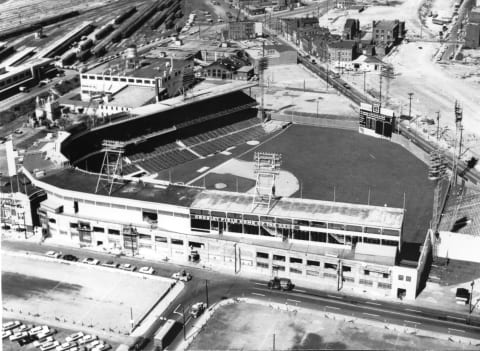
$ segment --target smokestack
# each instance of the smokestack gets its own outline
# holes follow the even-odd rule
[[[6,152],[7,160],[8,176],[11,177],[16,175],[17,171],[15,161],[15,156],[13,148],[13,141],[11,135],[10,138],[6,143]]]

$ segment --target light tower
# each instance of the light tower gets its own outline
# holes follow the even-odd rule
[[[271,208],[275,195],[275,181],[280,172],[281,160],[281,154],[275,153],[255,152],[254,157],[256,180],[252,205],[252,210],[259,206],[265,207],[269,210]]]
[[[105,152],[101,168],[98,178],[95,193],[97,193],[101,188],[105,189],[109,196],[111,195],[113,188],[115,184],[119,185],[123,185],[123,181],[119,180],[122,174],[122,160],[125,146],[123,142],[119,141],[109,140],[104,140],[102,144]]]
[[[262,48],[262,56],[259,60],[258,65],[259,80],[260,90],[260,106],[258,112],[258,116],[262,122],[265,120],[264,103],[264,72],[268,67],[268,57],[265,57],[265,43],[263,43]]]

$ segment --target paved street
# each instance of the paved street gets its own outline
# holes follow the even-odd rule
[[[182,323],[181,314],[173,312],[180,312],[183,305],[187,314],[191,305],[199,301],[206,302],[207,298],[206,285],[208,289],[208,301],[210,305],[227,298],[240,297],[248,297],[295,306],[338,313],[358,318],[372,319],[377,321],[419,328],[426,330],[460,336],[477,338],[480,333],[480,319],[477,315],[470,320],[467,314],[440,311],[422,307],[347,296],[341,293],[326,292],[304,287],[296,287],[290,292],[285,292],[270,290],[266,287],[266,280],[243,276],[235,276],[203,269],[201,265],[195,265],[183,266],[167,262],[152,261],[128,257],[114,258],[119,263],[132,263],[138,266],[153,266],[157,274],[168,277],[183,268],[192,273],[194,279],[187,283],[185,289],[165,311],[163,317],[177,320]],[[2,244],[4,250],[25,251],[32,253],[42,254],[49,250],[56,250],[66,254],[74,254],[80,259],[91,257],[104,261],[108,259],[112,259],[112,255],[81,249],[52,245],[38,244],[29,242],[4,240]],[[188,315],[186,321],[186,331],[187,335],[191,332],[192,322]],[[173,346],[180,342],[184,333],[180,333],[175,340]],[[145,335],[149,338],[153,335],[155,328],[151,328],[151,335]],[[158,320],[157,328],[163,321]],[[147,340],[138,340],[140,344]]]

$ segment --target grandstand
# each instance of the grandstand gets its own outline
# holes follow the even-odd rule
[[[147,152],[142,151],[134,153],[127,157],[127,161],[145,170],[150,173],[155,173],[162,170],[174,167],[180,164],[191,161],[198,158],[203,158],[217,153],[250,140],[263,137],[265,133],[260,121],[255,117],[250,118],[219,127],[209,130],[209,124],[195,126],[196,131],[204,129],[204,132],[195,132],[195,135],[180,140],[182,134],[188,133],[188,130],[173,133],[169,137],[175,137],[176,141],[154,147],[153,151]],[[230,116],[222,121],[222,123],[230,122],[235,119],[244,116],[244,114],[239,114]]]
[[[101,142],[106,139],[114,139],[124,142],[126,146],[125,155],[127,164],[138,165],[142,169],[152,173],[217,152],[259,136],[263,135],[263,129],[260,122],[255,117],[257,112],[252,108],[256,105],[256,101],[241,91],[235,91],[201,100],[188,101],[182,105],[143,115],[135,118],[125,119],[84,132],[73,134],[62,144],[62,152],[77,166],[94,171],[98,170],[100,166],[99,161],[103,152]],[[180,142],[185,139],[185,143]]]

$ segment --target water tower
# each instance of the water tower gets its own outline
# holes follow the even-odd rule
[[[138,63],[138,57],[137,46],[134,44],[129,44],[125,51],[125,63],[126,69],[134,69],[137,67]]]

